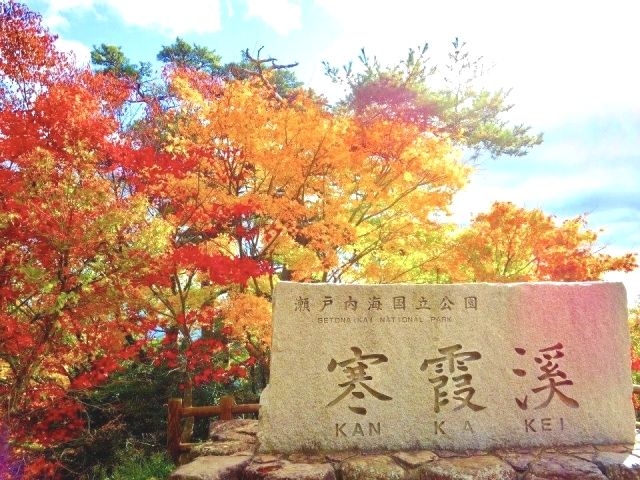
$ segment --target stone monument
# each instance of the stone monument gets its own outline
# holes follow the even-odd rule
[[[459,450],[589,444],[634,443],[634,412],[631,400],[630,354],[625,291],[622,284],[598,282],[578,283],[418,285],[352,285],[281,283],[276,287],[273,309],[273,336],[270,383],[261,398],[259,441],[261,452],[436,449]]]

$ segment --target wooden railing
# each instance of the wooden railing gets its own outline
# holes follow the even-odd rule
[[[168,452],[176,463],[181,453],[189,452],[195,443],[181,443],[181,419],[189,417],[206,417],[217,416],[222,420],[229,420],[233,419],[234,414],[241,414],[258,413],[260,406],[259,404],[236,404],[233,396],[223,396],[220,400],[219,404],[214,406],[190,407],[183,407],[182,403],[182,399],[176,398],[169,399],[168,406],[167,445]]]

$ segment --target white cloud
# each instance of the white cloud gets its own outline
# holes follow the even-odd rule
[[[53,29],[60,29],[70,25],[64,15],[72,11],[76,12],[80,11],[91,12],[97,16],[106,8],[113,10],[126,24],[143,28],[156,28],[169,37],[191,33],[203,34],[221,30],[221,0],[183,0],[178,3],[168,0],[47,0],[48,9],[45,15],[45,24]],[[247,17],[257,17],[281,35],[287,35],[290,31],[302,28],[302,7],[298,2],[289,0],[247,0]],[[234,5],[232,1],[226,0],[225,7],[228,18],[234,15]]]
[[[606,2],[541,0],[535,3],[465,0],[447,2],[396,0],[392,2],[369,1],[315,0],[342,25],[342,34],[326,47],[323,57],[338,63],[354,58],[362,45],[385,61],[396,63],[409,47],[429,41],[433,48],[434,59],[442,59],[452,39],[457,36],[466,41],[474,54],[484,56],[487,63],[496,66],[486,80],[495,86],[513,87],[514,115],[539,129],[556,125],[571,117],[633,109],[640,112],[640,65],[632,60],[640,44],[640,31],[636,24],[640,14],[640,2],[625,0],[613,0]]]
[[[195,33],[199,34],[218,31],[221,25],[219,0],[183,0],[179,2],[168,0],[100,0],[117,11],[125,22],[131,25],[148,28],[159,28],[166,33],[173,36],[188,33]]]
[[[290,31],[302,28],[302,20],[301,22],[302,10],[300,4],[289,0],[247,0],[248,11],[247,14],[250,17],[257,17],[263,21],[281,35],[287,35]]]
[[[54,31],[58,31],[62,28],[66,28],[69,24],[68,20],[64,16],[59,13],[53,12],[49,12],[43,19],[43,24],[49,29]]]
[[[91,58],[90,52],[90,48],[80,42],[65,39],[59,36],[56,42],[56,46],[60,51],[72,54],[75,58],[76,64],[80,66],[89,65]]]
[[[233,17],[234,12],[232,2],[231,0],[226,0],[226,3],[227,15],[229,18]]]
[[[57,30],[69,26],[69,22],[64,16],[65,12],[82,10],[81,11],[91,10],[95,2],[94,0],[48,0],[48,9],[44,16],[44,24],[52,30]]]
[[[544,174],[528,175],[525,166],[518,175],[511,172],[501,172],[497,169],[492,168],[491,161],[487,161],[485,168],[492,171],[480,171],[475,173],[471,179],[470,184],[457,194],[453,204],[454,220],[462,222],[467,222],[471,216],[488,210],[493,201],[510,201],[521,207],[532,208],[541,208],[550,214],[557,213],[547,207],[554,205],[561,205],[571,199],[581,198],[590,192],[598,192],[607,189],[618,177],[618,173],[603,169],[598,171],[592,170],[573,173],[570,177],[551,172]],[[579,211],[575,215],[585,212]]]
[[[196,33],[200,34],[219,31],[221,26],[220,0],[183,0],[178,3],[168,0],[48,0],[49,8],[45,16],[45,22],[52,27],[65,26],[64,14],[71,11],[83,10],[90,11],[96,14],[102,8],[106,7],[115,11],[126,24],[146,28],[154,28],[169,36],[175,36],[190,33]]]
[[[604,280],[615,282],[623,282],[627,292],[627,303],[629,308],[640,306],[640,270],[635,270],[635,271],[626,273],[620,272],[611,272],[604,275]]]

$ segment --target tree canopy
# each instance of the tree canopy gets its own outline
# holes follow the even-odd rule
[[[529,134],[530,128],[522,124],[512,125],[502,117],[514,106],[507,102],[509,91],[505,90],[490,91],[477,85],[485,69],[481,59],[472,56],[465,43],[456,38],[452,43],[447,63],[443,65],[433,65],[428,56],[429,48],[428,42],[416,49],[410,48],[405,59],[392,66],[382,66],[376,57],[370,58],[362,48],[356,67],[352,61],[340,69],[324,62],[326,72],[333,81],[348,86],[347,97],[340,102],[339,107],[352,111],[361,118],[387,117],[391,119],[400,118],[432,131],[446,133],[455,145],[469,149],[475,158],[484,151],[494,157],[502,155],[521,156],[542,142],[542,134]]]
[[[207,47],[201,46],[194,44],[190,44],[179,37],[177,37],[173,45],[163,46],[157,55],[157,59],[166,64],[172,64],[178,67],[202,71],[212,74],[220,72],[222,67],[221,62],[221,57]]]

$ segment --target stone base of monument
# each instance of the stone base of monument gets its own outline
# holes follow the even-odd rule
[[[257,420],[237,420],[212,422],[210,429],[210,440],[200,445],[181,457],[181,466],[170,476],[171,480],[401,480],[499,480],[503,479],[550,480],[627,480],[640,479],[640,433],[636,439],[636,445],[583,445],[572,447],[539,448],[457,452],[438,450],[361,452],[349,451],[326,453],[256,454]]]

